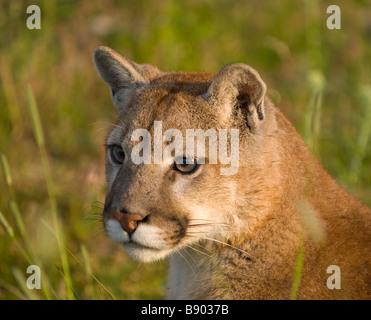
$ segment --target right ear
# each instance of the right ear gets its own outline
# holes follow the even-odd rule
[[[250,131],[254,133],[261,124],[265,117],[264,100],[266,89],[266,85],[256,70],[246,64],[240,63],[235,63],[226,66],[216,75],[203,97],[218,109],[221,119],[228,120],[238,109],[246,116],[246,123]]]
[[[105,46],[99,46],[94,50],[93,59],[95,66],[100,76],[107,84],[111,90],[112,99],[117,110],[121,109],[124,101],[128,99],[133,90],[138,87],[147,83],[145,76],[142,72],[140,65],[137,64],[123,57],[115,51]]]

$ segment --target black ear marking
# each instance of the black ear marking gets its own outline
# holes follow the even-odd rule
[[[237,97],[237,102],[236,107],[238,107],[242,109],[247,108],[250,104],[250,97],[246,94],[244,94],[240,93]]]
[[[264,120],[264,115],[262,109],[262,103],[260,103],[257,107],[257,111],[259,120]]]
[[[115,88],[111,88],[111,95],[112,97],[116,95],[114,94],[116,94],[118,90]]]

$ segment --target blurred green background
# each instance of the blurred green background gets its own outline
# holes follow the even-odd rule
[[[151,63],[166,71],[204,71],[217,72],[229,62],[244,62],[256,68],[269,86],[268,94],[304,137],[323,165],[340,184],[366,204],[371,205],[371,150],[369,141],[371,126],[371,8],[369,1],[332,1],[300,0],[264,1],[259,0],[241,1],[226,0],[140,1],[0,0],[0,148],[3,174],[0,180],[0,299],[111,299],[163,299],[167,262],[143,264],[133,262],[119,246],[112,243],[103,233],[98,214],[102,212],[105,193],[104,162],[104,141],[111,125],[116,119],[108,87],[99,79],[92,62],[92,50],[99,45],[106,45],[138,63]],[[26,269],[29,264],[41,264],[43,290],[25,289]],[[41,12],[41,30],[30,30],[26,27],[27,7],[32,4],[40,5]],[[341,8],[341,30],[330,30],[326,27],[327,7],[335,3]],[[37,139],[38,129],[34,106],[38,107],[45,143]]]

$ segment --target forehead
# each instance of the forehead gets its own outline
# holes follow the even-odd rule
[[[131,113],[128,125],[132,125],[134,128],[144,126],[149,130],[154,121],[159,121],[160,119],[163,123],[163,127],[167,129],[173,128],[177,129],[190,128],[197,126],[203,125],[203,118],[210,113],[209,106],[203,98],[199,96],[194,96],[188,93],[181,91],[175,91],[162,88],[151,88],[142,93]]]
[[[122,140],[130,139],[130,134],[137,129],[145,129],[153,133],[154,121],[162,121],[162,131],[170,129],[176,129],[185,134],[186,129],[203,129],[216,128],[216,121],[215,110],[200,96],[207,91],[210,82],[206,81],[194,82],[187,82],[165,81],[174,79],[162,79],[162,81],[156,81],[147,86],[140,89],[134,93],[129,104],[119,114],[119,119],[117,124],[109,136]]]

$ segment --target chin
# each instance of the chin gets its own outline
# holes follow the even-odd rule
[[[123,246],[125,250],[129,255],[131,258],[137,261],[146,263],[150,262],[154,262],[166,258],[171,252],[171,250],[167,249],[157,249],[148,247],[133,243],[124,243]]]
[[[163,232],[160,228],[153,226],[143,224],[138,226],[138,227],[131,237],[124,231],[118,221],[111,219],[106,222],[106,231],[110,239],[116,243],[122,244],[125,250],[131,258],[137,261],[146,263],[149,262],[154,262],[165,258],[179,248],[179,246],[174,247],[167,244],[162,236]]]

